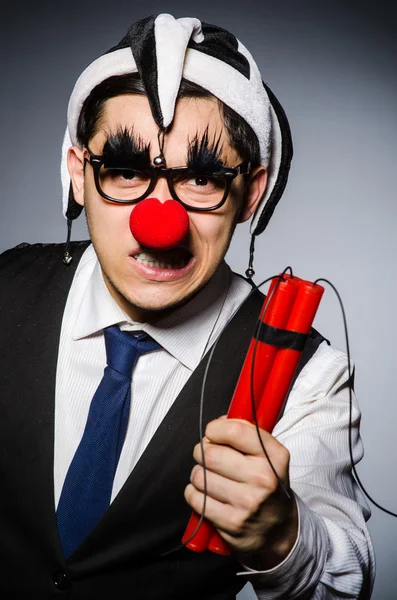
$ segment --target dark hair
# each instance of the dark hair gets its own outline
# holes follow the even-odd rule
[[[137,73],[109,77],[94,88],[84,102],[77,124],[77,140],[82,145],[87,145],[92,136],[96,133],[98,125],[103,114],[105,101],[118,95],[129,94],[146,95],[142,80]],[[218,99],[227,133],[231,144],[244,161],[250,161],[253,167],[260,165],[260,150],[257,136],[247,122],[233,110]],[[182,79],[177,98],[196,97],[210,98],[214,96],[202,87],[187,80]]]

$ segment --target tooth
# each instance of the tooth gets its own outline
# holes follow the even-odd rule
[[[164,269],[181,269],[185,267],[188,262],[187,258],[183,255],[177,253],[168,257],[168,263],[160,259],[154,254],[147,252],[141,252],[134,256],[134,257],[137,262],[146,266],[159,268]]]

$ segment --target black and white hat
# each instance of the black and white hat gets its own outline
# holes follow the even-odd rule
[[[77,123],[84,102],[95,86],[112,76],[138,72],[143,82],[155,121],[160,128],[166,128],[173,120],[176,100],[182,77],[201,86],[231,108],[249,124],[257,136],[259,142],[261,163],[268,168],[268,184],[264,195],[252,219],[251,232],[256,236],[264,230],[284,190],[287,181],[292,154],[292,145],[289,124],[282,108],[273,93],[263,81],[258,68],[250,53],[234,35],[219,27],[202,22],[195,18],[175,18],[167,13],[143,19],[133,24],[119,44],[90,64],[83,72],[75,84],[68,106],[67,125],[62,151],[61,173],[63,190],[63,215],[69,219],[76,218],[82,209],[74,202],[66,161],[68,148],[72,145],[78,145],[76,134]]]

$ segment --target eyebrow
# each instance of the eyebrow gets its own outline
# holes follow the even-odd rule
[[[209,138],[208,126],[200,138],[197,133],[194,139],[190,142],[187,157],[187,165],[189,169],[198,172],[216,172],[224,167],[224,163],[221,158],[223,147],[221,143],[221,133],[218,138],[214,137],[211,142]]]
[[[136,136],[132,128],[123,128],[119,127],[114,133],[109,133],[106,141],[103,147],[102,153],[104,158],[104,167],[125,167],[134,168],[138,170],[145,170],[149,168],[151,164],[150,153],[150,143],[146,145],[139,136]]]

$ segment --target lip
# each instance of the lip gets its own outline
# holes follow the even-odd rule
[[[133,269],[142,275],[147,279],[155,281],[175,281],[183,278],[193,269],[197,261],[196,257],[192,255],[185,267],[178,269],[172,269],[149,266],[138,262],[134,257],[142,252],[142,250],[137,250],[130,255],[130,257]]]

